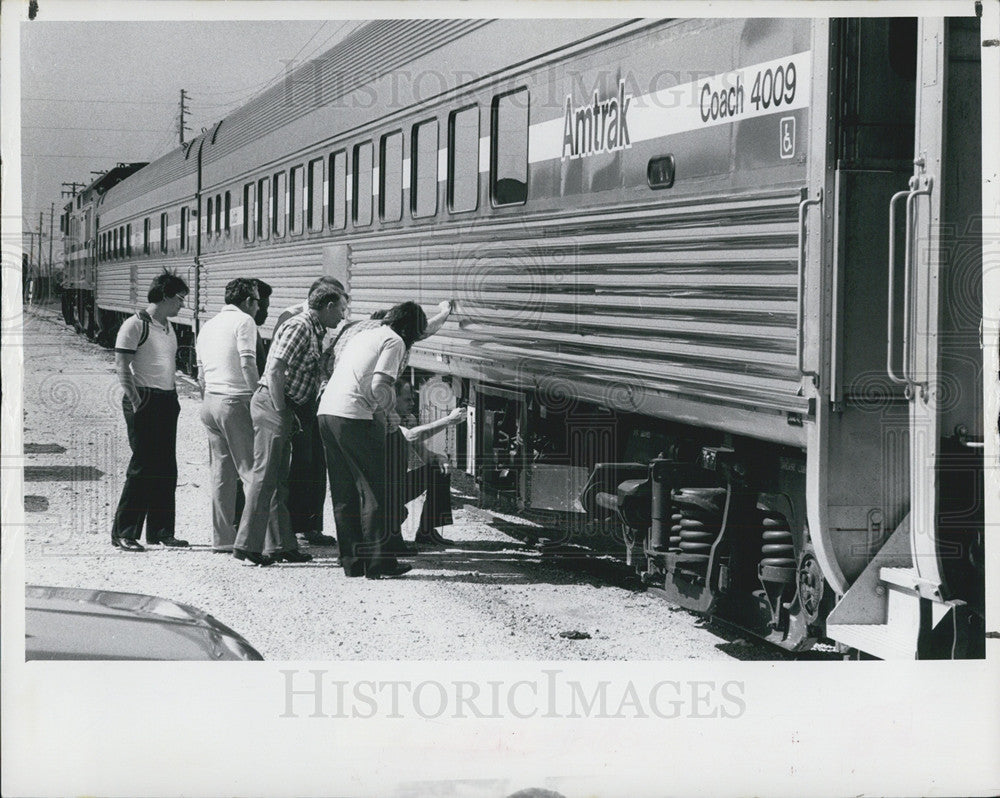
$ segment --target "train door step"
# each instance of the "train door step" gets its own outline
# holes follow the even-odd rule
[[[929,629],[935,629],[952,609],[948,604],[924,599],[929,607],[929,618],[922,620],[921,613],[920,577],[913,567],[881,567],[879,571],[879,583],[876,589],[877,595],[884,598],[884,620],[880,623],[837,624],[828,622],[827,635],[843,644],[883,659],[918,659],[920,636],[925,630],[921,624],[929,622]]]

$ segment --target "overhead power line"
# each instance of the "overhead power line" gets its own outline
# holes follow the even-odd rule
[[[93,131],[108,132],[148,132],[161,133],[165,131],[165,128],[148,129],[132,128],[116,128],[94,127],[75,127],[53,126],[29,125],[22,125],[22,129],[45,130]]]
[[[141,101],[121,100],[112,100],[85,98],[63,97],[21,97],[22,100],[45,102],[76,103],[95,103],[125,105],[153,105],[172,106],[175,104],[171,102]]]

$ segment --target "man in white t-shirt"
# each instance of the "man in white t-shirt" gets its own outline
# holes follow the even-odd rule
[[[428,318],[415,302],[406,302],[391,308],[380,326],[357,334],[338,357],[318,406],[318,424],[326,452],[331,494],[342,563],[346,575],[373,578],[400,576],[410,570],[410,566],[400,563],[383,549],[388,541],[387,493],[386,420],[395,403],[394,385],[409,347],[425,333]]]
[[[124,551],[140,552],[145,548],[137,541],[144,523],[147,543],[175,547],[186,547],[188,542],[175,538],[175,496],[177,477],[176,450],[176,430],[180,408],[175,386],[177,339],[169,318],[178,315],[189,289],[184,281],[167,269],[153,280],[147,295],[149,305],[124,321],[118,333],[115,344],[117,376],[123,389],[122,405],[132,454],[111,531],[112,545]]]
[[[199,381],[203,397],[200,417],[208,432],[212,485],[213,551],[232,553],[236,535],[235,520],[237,485],[241,482],[248,484],[254,463],[254,433],[250,410],[250,401],[258,383],[256,314],[259,306],[258,288],[252,279],[238,278],[226,284],[224,308],[203,326],[197,338],[196,347]]]

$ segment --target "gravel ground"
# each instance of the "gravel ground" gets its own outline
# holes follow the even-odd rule
[[[140,554],[120,552],[110,546],[110,524],[129,454],[112,354],[68,329],[54,306],[29,310],[25,315],[24,434],[25,449],[26,573],[27,583],[139,592],[166,597],[204,609],[245,636],[268,660],[503,659],[559,660],[784,659],[786,655],[766,645],[744,639],[645,593],[618,558],[548,555],[499,529],[530,529],[529,521],[478,508],[471,480],[456,477],[455,524],[444,531],[456,544],[445,550],[425,550],[411,559],[415,569],[402,580],[347,579],[336,563],[336,548],[312,548],[313,563],[262,568],[243,567],[227,555],[212,554],[207,444],[198,415],[199,398],[192,382],[183,379],[178,437],[179,467],[177,535],[192,542],[189,550],[152,549]],[[327,531],[333,531],[332,513],[327,502]],[[590,636],[571,640],[563,632],[579,632]]]

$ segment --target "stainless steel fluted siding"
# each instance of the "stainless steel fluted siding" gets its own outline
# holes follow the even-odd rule
[[[244,250],[202,254],[202,322],[217,314],[223,306],[225,285],[236,277],[259,278],[271,285],[273,292],[270,303],[270,314],[262,329],[262,334],[269,337],[279,315],[284,308],[303,301],[307,296],[309,287],[323,272],[321,264],[321,240],[302,240],[271,248],[249,248]]]
[[[130,263],[123,261],[109,261],[100,264],[97,270],[97,306],[103,309],[130,312],[135,309],[130,293]]]
[[[796,360],[797,237],[797,193],[789,193],[641,211],[581,215],[542,222],[518,222],[428,237],[402,236],[352,246],[351,289],[355,313],[361,315],[392,302],[413,297],[427,308],[448,297],[458,300],[458,311],[442,331],[415,350],[415,362],[480,364],[489,373],[505,374],[525,388],[552,379],[631,387],[638,391],[664,392],[756,409],[800,412],[804,409]]]

